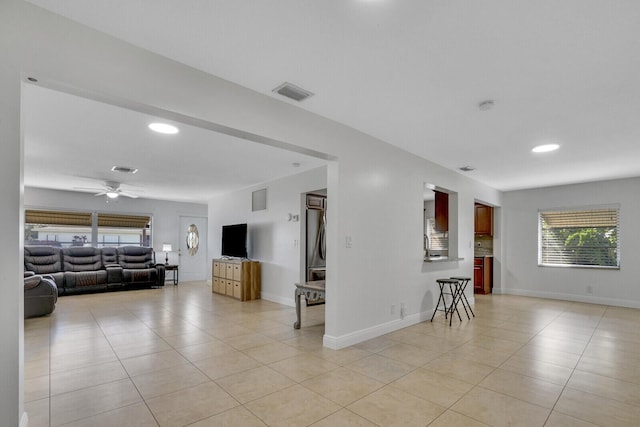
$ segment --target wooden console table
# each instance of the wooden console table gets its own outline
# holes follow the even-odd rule
[[[325,280],[321,280],[317,281],[313,281],[294,284],[296,287],[294,296],[296,307],[297,320],[294,324],[294,329],[300,329],[301,325],[301,310],[300,305],[301,303],[300,298],[303,294],[307,300],[316,300],[325,298]]]

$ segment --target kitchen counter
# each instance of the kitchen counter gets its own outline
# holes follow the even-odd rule
[[[424,262],[427,263],[450,262],[462,261],[465,259],[463,258],[457,258],[447,257],[441,256],[443,257],[434,257],[424,258]]]

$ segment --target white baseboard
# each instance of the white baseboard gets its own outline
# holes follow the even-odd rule
[[[434,311],[423,312],[407,316],[403,319],[396,319],[389,322],[346,334],[338,337],[330,336],[325,334],[323,338],[323,346],[336,350],[344,348],[398,330],[430,319]]]
[[[606,298],[589,295],[584,295],[568,294],[551,292],[522,289],[495,289],[494,287],[493,293],[500,294],[522,296],[561,300],[567,301],[587,303],[614,306],[632,308],[640,308],[640,301],[627,300],[623,300],[612,298]]]

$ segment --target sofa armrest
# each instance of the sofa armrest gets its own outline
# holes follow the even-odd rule
[[[107,284],[111,284],[122,283],[123,279],[123,268],[118,264],[106,264],[107,280]]]
[[[159,286],[164,286],[165,280],[165,264],[156,264],[155,267],[158,273],[158,277],[157,284]]]
[[[39,285],[41,281],[41,276],[34,275],[24,276],[24,289],[25,291],[33,289]]]
[[[38,275],[33,275],[35,276],[30,276],[24,279],[24,286],[25,296],[28,295],[34,296],[43,295],[52,295],[55,303],[56,299],[57,301],[58,290],[54,280],[53,279]]]
[[[45,277],[36,275],[24,278],[24,317],[27,318],[46,315],[54,311],[58,295],[58,289],[54,281]]]

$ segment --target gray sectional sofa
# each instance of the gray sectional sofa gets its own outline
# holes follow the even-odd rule
[[[49,278],[54,281],[60,295],[121,288],[134,285],[139,286],[163,286],[165,279],[164,264],[156,264],[154,250],[148,247],[129,246],[114,248],[77,247],[61,248],[49,246],[24,246],[24,269],[29,272]]]

